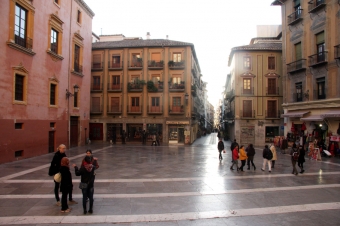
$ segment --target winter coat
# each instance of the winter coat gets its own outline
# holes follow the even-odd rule
[[[72,181],[72,176],[69,167],[65,166],[61,166],[60,169],[61,177],[60,191],[63,192],[67,191],[71,191],[71,190],[73,186]]]
[[[298,159],[298,163],[302,163],[305,162],[305,150],[304,149],[300,149],[300,151]]]
[[[240,148],[239,151],[239,159],[242,160],[246,160],[248,158],[246,153],[244,149],[245,148]]]
[[[75,168],[75,172],[76,176],[81,176],[81,182],[83,183],[87,183],[89,188],[93,187],[94,181],[94,174],[95,166],[90,163],[91,164],[87,164],[85,161],[85,165],[82,165],[79,170],[77,166]]]
[[[273,156],[272,160],[274,161],[277,160],[277,156],[276,149],[274,145],[273,144],[270,148],[271,152],[272,152]]]
[[[53,160],[52,158],[51,164],[49,170],[49,175],[52,176],[59,172],[61,165],[61,159],[66,156],[65,152],[63,153],[62,153],[59,151],[57,151],[54,155]]]
[[[255,150],[252,146],[252,149],[251,147],[247,147],[246,152],[248,157],[251,157],[255,155]]]
[[[220,153],[224,148],[224,142],[223,141],[219,141],[218,144],[218,149]]]
[[[233,148],[235,149],[232,151],[232,160],[237,160],[239,158],[239,154],[237,148]]]
[[[270,152],[271,152],[268,148],[264,148],[263,151],[262,155],[263,153],[263,158],[266,159],[267,159],[267,153]]]

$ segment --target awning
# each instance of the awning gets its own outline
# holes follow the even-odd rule
[[[323,118],[319,115],[310,115],[310,116],[302,118],[299,119],[302,121],[323,121]]]
[[[331,110],[333,111],[329,111],[320,115],[322,116],[320,117],[325,118],[340,118],[340,110]]]
[[[301,118],[304,115],[310,112],[311,111],[302,111],[300,112],[289,112],[281,115],[281,118],[286,117],[292,118],[299,117]]]

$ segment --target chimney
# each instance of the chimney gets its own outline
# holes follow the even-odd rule
[[[169,37],[170,36],[166,35],[166,39],[169,39]]]
[[[147,32],[146,37],[146,39],[150,39],[150,32]]]

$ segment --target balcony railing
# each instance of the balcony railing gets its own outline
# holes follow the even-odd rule
[[[324,52],[320,52],[316,54],[312,55],[308,57],[309,59],[309,66],[315,66],[323,63],[327,63],[327,55],[328,57],[327,53],[329,52],[325,51],[322,51]]]
[[[304,9],[299,9],[297,10],[288,16],[288,25],[292,25],[296,23],[301,20],[302,20],[302,10]]]
[[[287,69],[288,73],[291,73],[296,72],[300,70],[305,70],[306,68],[306,59],[299,59],[299,60],[292,62],[288,64],[287,65]]]
[[[111,92],[121,92],[122,90],[122,83],[117,83],[119,84],[113,83],[108,83],[107,86],[108,91]]]
[[[175,92],[180,91],[184,91],[185,87],[185,82],[181,82],[180,84],[174,83],[169,83],[169,91]]]
[[[250,87],[250,89],[247,89],[241,88],[241,95],[254,95],[254,87]]]
[[[51,43],[50,49],[51,47],[51,52],[56,53],[54,54],[58,54],[58,47],[57,43]]]
[[[322,94],[319,93],[319,90],[314,90],[313,93],[314,100],[319,100],[326,99],[326,90],[324,89]]]
[[[243,118],[255,118],[255,110],[250,111],[246,111],[240,110],[240,117]]]
[[[129,69],[135,70],[139,70],[143,68],[143,61],[141,60],[132,60],[134,61],[129,61],[128,63]]]
[[[230,99],[235,96],[235,91],[233,90],[229,91],[226,93],[226,99]]]
[[[82,65],[75,63],[74,64],[74,70],[75,72],[82,73],[83,72],[83,68]]]
[[[233,112],[227,112],[226,114],[225,112],[224,119],[234,119],[235,117]]]
[[[163,106],[149,106],[148,104],[148,114],[162,114],[163,112]]]
[[[293,99],[292,97],[293,101],[294,102],[302,102],[303,100],[303,94],[301,93],[293,93]]]
[[[91,92],[102,92],[103,90],[103,84],[101,83],[91,83]]]
[[[107,108],[107,113],[110,114],[121,114],[122,112],[122,106],[120,105],[115,105],[117,106],[111,105],[112,106],[108,105]]]
[[[309,13],[313,13],[320,9],[324,8],[326,6],[325,1],[326,0],[312,0],[308,2],[309,6],[308,4],[308,11]]]
[[[147,84],[147,88],[148,92],[162,92],[164,87],[164,83],[163,81],[159,81],[154,83],[153,81],[148,81]]]
[[[130,114],[142,114],[142,106],[136,106],[128,105],[127,108],[127,113]]]
[[[340,44],[336,46],[334,46],[334,58],[336,59],[340,59]]]
[[[92,106],[90,110],[90,113],[93,114],[102,114],[103,112],[103,110],[102,105],[98,105],[96,106]]]
[[[128,85],[128,91],[133,92],[142,92],[143,90],[143,84],[141,83],[129,82]]]
[[[163,69],[164,65],[164,61],[158,61],[158,62],[151,60],[152,61],[148,61],[148,68],[151,69]]]
[[[103,70],[103,62],[92,62],[91,69],[92,70]]]
[[[268,111],[266,110],[265,114],[265,118],[270,119],[275,119],[273,118],[278,119],[281,117],[280,111]]]
[[[111,70],[122,70],[123,68],[123,60],[121,63],[119,62],[108,61],[108,69]]]
[[[181,106],[175,105],[170,105],[169,108],[169,114],[184,114],[184,107],[182,104]]]
[[[197,90],[196,92],[197,87],[195,85],[191,85],[191,92],[194,97],[198,96],[197,95]]]
[[[266,95],[279,95],[279,87],[266,87]]]
[[[183,69],[185,66],[185,61],[176,62],[172,61],[169,61],[168,64],[169,69]]]
[[[23,47],[28,49],[32,49],[32,46],[33,40],[27,37],[26,38],[22,38],[19,36],[15,35],[15,43]]]

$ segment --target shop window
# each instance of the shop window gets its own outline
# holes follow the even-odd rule
[[[277,126],[269,126],[265,127],[265,141],[266,143],[273,142],[275,137],[275,136],[279,136],[279,127]]]

